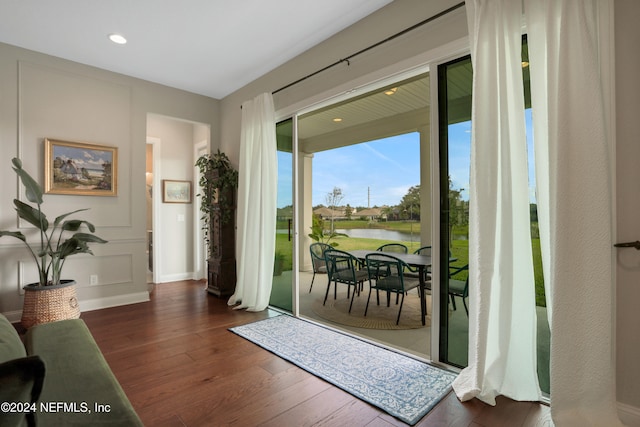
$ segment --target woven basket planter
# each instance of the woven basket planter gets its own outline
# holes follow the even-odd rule
[[[80,312],[74,280],[62,280],[60,285],[42,287],[35,284],[31,284],[24,287],[25,292],[23,309],[21,322],[24,328],[29,328],[39,324],[68,319],[75,319],[80,317]]]

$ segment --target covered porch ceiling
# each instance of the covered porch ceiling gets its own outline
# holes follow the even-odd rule
[[[430,128],[430,73],[427,72],[403,81],[395,83],[305,114],[299,117],[298,129],[300,152],[313,153],[394,136]],[[468,112],[472,88],[470,64],[466,63],[458,67],[454,67],[449,71],[447,89],[449,101],[449,115],[456,122],[470,120]],[[291,126],[278,126],[279,150],[291,150]]]

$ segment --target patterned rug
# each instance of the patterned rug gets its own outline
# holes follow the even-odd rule
[[[230,329],[230,330],[359,398],[381,409],[408,424],[414,425],[449,392],[456,375],[452,373],[360,340],[287,315],[278,316]]]
[[[377,305],[375,294],[372,294],[366,318],[364,314],[368,292],[364,292],[359,296],[355,296],[351,313],[349,311],[350,299],[343,295],[338,295],[337,300],[331,295],[323,306],[323,298],[317,298],[312,305],[313,312],[322,318],[337,324],[368,329],[389,330],[397,330],[416,329],[430,326],[431,295],[427,295],[427,315],[425,319],[425,326],[422,325],[421,317],[420,300],[419,296],[415,294],[409,294],[405,298],[399,323],[396,325],[399,305],[395,305],[395,296],[393,296],[391,306],[387,307],[383,296],[381,294],[381,305]]]

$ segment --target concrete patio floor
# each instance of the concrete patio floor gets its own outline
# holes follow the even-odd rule
[[[432,360],[430,348],[431,326],[415,329],[391,330],[382,330],[354,327],[331,322],[317,315],[312,308],[314,301],[324,299],[327,286],[327,275],[317,274],[311,294],[309,288],[313,276],[313,272],[300,272],[299,277],[300,297],[299,308],[301,317],[353,335],[380,345],[426,360]],[[467,362],[468,342],[468,318],[462,303],[457,299],[457,310],[453,310],[451,304],[449,312],[449,360],[458,365],[466,366]],[[538,366],[540,386],[543,391],[549,393],[549,329],[546,320],[546,307],[537,307],[538,323]],[[291,271],[286,271],[280,276],[274,277],[271,304],[289,311],[291,310]],[[347,298],[346,286],[339,286],[337,298]],[[365,293],[360,296],[366,298],[367,284],[365,281]],[[432,313],[432,307],[427,307],[428,316]],[[330,292],[333,293],[333,285]]]

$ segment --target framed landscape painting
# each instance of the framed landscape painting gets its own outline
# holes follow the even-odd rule
[[[112,196],[117,196],[117,147],[49,139],[45,139],[45,193],[50,194]]]
[[[192,191],[191,186],[192,186],[191,181],[171,180],[162,180],[163,192],[163,203],[191,203],[191,195]]]

